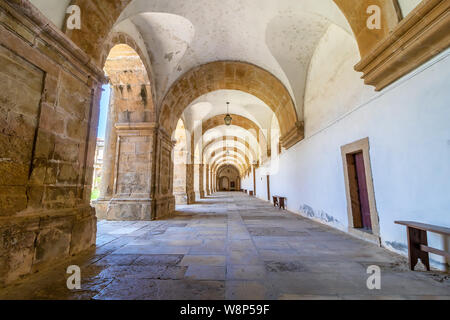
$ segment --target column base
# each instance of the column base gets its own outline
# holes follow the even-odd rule
[[[138,220],[148,221],[169,216],[175,211],[175,196],[168,196],[155,199],[120,199],[114,198],[110,200],[98,200],[92,203],[96,209],[96,214],[98,219],[101,219],[117,221],[140,221]]]
[[[161,197],[153,200],[154,204],[154,210],[152,216],[153,219],[160,219],[172,216],[174,214],[175,210],[175,196],[171,195],[169,196]]]
[[[179,193],[174,193],[175,199],[175,201],[176,205],[187,205],[188,203],[188,194],[184,192],[177,192]]]
[[[92,203],[96,209],[96,215],[98,219],[113,220],[119,221],[136,220],[152,220],[151,216],[152,208],[152,199],[120,199],[114,198],[110,200],[98,200]]]
[[[187,195],[187,204],[191,204],[195,203],[196,197],[196,196],[195,192],[188,192]]]
[[[202,197],[200,192],[198,191],[196,191],[195,194],[195,201],[200,200]]]

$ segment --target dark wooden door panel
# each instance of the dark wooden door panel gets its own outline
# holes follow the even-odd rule
[[[368,196],[367,185],[365,170],[363,154],[364,153],[360,152],[354,155],[355,158],[356,176],[357,174],[360,208],[361,206],[361,216],[362,224],[363,228],[370,229],[371,231],[372,228],[370,216],[370,209]]]

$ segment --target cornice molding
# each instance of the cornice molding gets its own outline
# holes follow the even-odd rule
[[[301,121],[299,121],[295,123],[295,127],[294,127],[286,134],[282,137],[280,138],[280,142],[282,146],[286,149],[288,149],[294,145],[298,142],[304,139],[304,123]]]
[[[28,0],[6,0],[0,2],[0,9],[4,12],[5,16],[1,20],[7,20],[7,14],[20,22],[21,26],[15,25],[14,31],[18,30],[28,34],[32,34],[33,39],[27,39],[33,41],[32,45],[36,46],[36,39],[40,38],[53,48],[65,56],[68,62],[76,61],[75,65],[81,65],[91,74],[95,76],[99,82],[106,83],[106,79],[103,70],[96,65],[94,61],[71,40],[63,33]],[[56,56],[50,56],[55,58]]]
[[[123,123],[116,123],[114,127],[118,130],[153,130],[158,128],[158,124],[154,122],[140,122],[138,123],[127,122]]]
[[[375,86],[377,92],[379,91],[421,65],[450,46],[450,0],[423,0],[410,14],[401,21],[389,36],[382,41],[366,56],[355,66],[355,70],[363,73],[364,84]]]

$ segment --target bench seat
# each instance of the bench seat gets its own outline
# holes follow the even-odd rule
[[[423,263],[429,272],[430,268],[429,261],[429,253],[440,255],[450,259],[450,253],[439,249],[433,248],[428,246],[427,233],[428,231],[446,236],[450,236],[450,228],[439,226],[422,223],[413,221],[395,221],[396,224],[403,225],[407,227],[408,246],[408,255],[410,268],[412,271],[420,258]]]
[[[274,206],[278,206],[281,210],[282,207],[285,211],[285,203],[287,198],[282,196],[274,195],[273,196],[272,195],[273,199]]]

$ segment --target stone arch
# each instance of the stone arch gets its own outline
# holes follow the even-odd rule
[[[250,162],[248,158],[241,150],[233,148],[228,148],[224,150],[222,149],[217,149],[219,150],[213,152],[208,159],[208,164],[212,161],[220,159],[217,157],[223,157],[224,155],[228,155],[225,153],[231,151],[233,153],[229,154],[229,155],[234,157],[245,162],[246,167],[250,167]]]
[[[141,55],[132,47],[124,43],[118,43],[111,47],[108,55],[105,59],[104,66],[104,70],[108,77],[113,90],[112,99],[118,100],[123,99],[122,105],[118,105],[120,113],[126,111],[137,112],[141,112],[140,120],[130,118],[128,121],[135,122],[155,122],[156,116],[155,107],[153,103],[153,98],[151,93],[152,89],[148,74],[147,69]],[[129,105],[141,105],[141,110],[129,110]],[[119,122],[127,122],[127,119],[119,119]]]
[[[234,170],[239,171],[238,168],[231,164],[226,164],[222,165],[217,168],[217,172],[220,173],[220,172],[228,167],[232,167]]]
[[[196,67],[187,72],[183,75],[172,85],[161,103],[161,109],[159,117],[159,123],[168,133],[172,132],[176,123],[184,110],[189,104],[197,98],[207,93],[214,91],[223,89],[238,90],[249,93],[257,97],[267,104],[275,114],[279,122],[282,136],[280,140],[287,149],[303,138],[303,124],[298,119],[293,101],[287,89],[277,78],[267,71],[250,63],[231,61],[216,61]]]
[[[66,23],[63,24],[63,31],[72,41],[92,58],[96,62],[100,65],[103,47],[113,27],[121,13],[132,0],[72,0],[70,5],[76,5],[80,7],[81,11],[84,15],[81,20],[81,28],[71,30],[66,28]]]
[[[221,136],[223,137],[216,138],[211,140],[207,142],[203,148],[203,153],[207,152],[210,147],[211,146],[216,143],[219,142],[223,141],[224,143],[228,141],[231,141],[238,142],[244,146],[247,153],[247,151],[251,154],[253,159],[257,159],[257,152],[252,148],[248,142],[243,139],[239,137],[233,136]]]
[[[261,129],[256,123],[249,119],[245,117],[235,114],[231,114],[232,120],[232,125],[240,127],[244,129],[254,136],[256,140],[259,144],[262,154],[270,154],[269,148],[268,141],[264,133]],[[208,119],[202,123],[202,136],[209,130],[224,125],[224,119],[225,115],[217,115]]]
[[[243,165],[238,159],[229,157],[223,157],[219,159],[218,159],[212,163],[211,167],[213,172],[217,172],[217,167],[218,169],[221,164],[226,164],[230,162],[234,163],[237,168],[239,168],[239,171],[241,175],[246,170]]]
[[[336,4],[347,20],[352,30],[358,46],[361,58],[367,56],[376,46],[380,42],[387,37],[398,24],[400,20],[400,17],[395,4],[396,0],[358,0],[354,1],[344,0],[333,0]],[[377,5],[381,10],[381,29],[371,29],[367,28],[367,20],[369,16],[366,12],[367,8],[372,5]]]
[[[221,177],[227,177],[229,181],[228,190],[229,191],[235,190],[239,190],[240,189],[239,182],[241,174],[239,170],[234,165],[228,164],[224,164],[226,165],[221,165],[217,170],[216,176],[219,181],[223,178]],[[234,184],[232,187],[232,182],[234,182]]]
[[[362,58],[366,56],[380,41],[387,37],[400,20],[393,0],[333,0],[345,17],[349,24],[355,36]],[[81,29],[67,30],[64,23],[63,31],[70,39],[97,62],[101,56],[102,47],[114,25],[122,12],[125,8],[132,0],[72,0],[71,4],[78,5],[82,12],[89,13],[81,21]],[[366,21],[368,17],[366,10],[369,5],[379,5],[383,18],[380,30],[369,30],[366,26]]]
[[[225,153],[228,151],[234,152],[240,154],[245,160],[248,167],[251,163],[251,162],[247,154],[239,148],[235,147],[220,147],[216,149],[209,153],[209,156],[206,160],[206,164],[210,163],[211,159],[212,159],[216,156],[223,153],[224,151]]]
[[[229,128],[232,130],[236,130],[236,132],[226,132],[227,127],[225,125],[221,125],[210,129],[203,135],[201,140],[197,141],[197,144],[192,144],[192,148],[196,156],[197,161],[201,160],[204,153],[204,149],[202,141],[206,137],[208,140],[221,138],[228,134],[233,135],[238,135],[241,137],[241,141],[239,141],[239,144],[243,144],[242,140],[247,142],[247,144],[252,150],[252,157],[254,154],[256,162],[259,159],[262,163],[268,159],[267,154],[263,152],[263,148],[262,143],[257,141],[255,135],[250,132],[242,127],[236,126],[231,125]]]
[[[239,161],[233,158],[227,159],[225,159],[223,158],[216,161],[212,164],[212,171],[216,173],[217,173],[217,169],[222,165],[231,164],[231,163],[237,167],[240,173],[246,172],[242,165]]]
[[[120,44],[124,44],[128,46],[134,50],[140,58],[140,59],[146,69],[149,86],[154,83],[153,70],[146,57],[146,56],[140,47],[133,38],[129,35],[123,32],[114,32],[109,35],[104,44],[99,58],[100,60],[100,65],[104,66],[107,58],[110,52],[113,47]],[[155,102],[155,94],[153,88],[155,86],[151,86],[152,90],[152,98]]]
[[[228,185],[226,189],[229,190],[230,188],[230,182],[228,177],[227,176],[223,176],[218,178],[219,184],[219,190],[225,190],[223,189],[224,187],[224,181],[226,178],[227,184]]]

